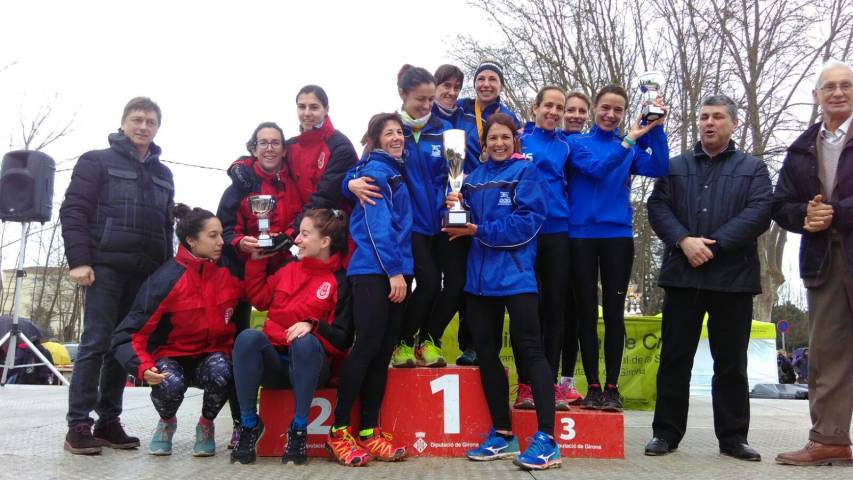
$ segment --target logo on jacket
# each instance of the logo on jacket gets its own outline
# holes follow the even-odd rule
[[[325,165],[325,153],[321,152],[318,158],[317,163],[317,168],[319,169],[323,169]]]
[[[527,160],[532,162],[534,159],[534,154],[531,152],[527,152],[529,153],[525,153],[524,156]]]
[[[432,145],[432,149],[431,156],[436,157],[441,157],[441,145]]]
[[[234,312],[234,308],[227,308],[224,316],[225,324],[228,325]]]
[[[498,205],[503,206],[507,206],[512,205],[512,201],[510,196],[510,192],[501,191],[499,194]]]
[[[318,299],[323,300],[327,299],[329,296],[331,288],[331,284],[328,282],[323,282],[317,290],[316,295]]]

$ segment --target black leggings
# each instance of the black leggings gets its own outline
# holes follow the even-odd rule
[[[389,277],[382,275],[358,275],[350,277],[353,293],[353,318],[355,330],[355,339],[354,344],[341,369],[338,391],[334,425],[339,426],[349,425],[351,409],[358,395],[361,397],[361,413],[360,422],[361,428],[371,428],[377,426],[379,409],[383,398],[387,381],[388,365],[394,348],[400,337],[400,327],[405,309],[406,301],[400,304],[389,302],[388,297],[390,290]],[[406,277],[407,286],[411,285],[411,277]]]
[[[316,387],[325,385],[329,377],[330,363],[320,341],[311,334],[295,339],[288,348],[279,351],[262,332],[249,328],[239,335],[234,346],[233,354],[235,385],[240,402],[242,415],[257,414],[257,399],[259,387],[292,389],[294,400],[294,416],[307,418]]]
[[[532,293],[498,297],[487,297],[468,294],[466,303],[467,317],[478,358],[481,381],[495,430],[511,430],[510,410],[508,401],[509,391],[508,380],[499,356],[501,345],[500,339],[504,321],[505,308],[510,316],[510,335],[517,346],[517,358],[523,357],[527,371],[522,373],[531,381],[539,430],[549,435],[553,434],[555,408],[553,386],[550,378],[551,370],[543,353],[542,340],[537,316],[538,296]]]
[[[552,378],[556,380],[560,364],[560,355],[563,343],[564,322],[566,321],[566,298],[569,293],[569,271],[567,267],[569,259],[569,240],[566,233],[542,234],[537,237],[537,247],[535,269],[539,291],[539,318],[545,356],[552,371]],[[523,363],[523,357],[515,354],[518,372],[524,372],[528,369]],[[527,376],[519,374],[519,383],[529,384]],[[513,350],[517,351],[513,338]]]
[[[150,396],[155,408],[162,419],[167,420],[174,417],[183,400],[186,390],[191,386],[195,386],[204,390],[202,409],[202,417],[208,420],[213,420],[227,401],[232,384],[232,368],[230,359],[224,354],[218,352],[208,354],[198,357],[162,357],[156,360],[155,364],[159,372],[167,375],[161,383],[152,386]]]
[[[601,384],[599,379],[598,352],[599,339],[597,334],[598,304],[597,290],[599,269],[601,276],[603,318],[605,329],[604,349],[606,373],[606,383],[616,385],[620,374],[625,335],[624,314],[624,305],[633,262],[634,247],[632,238],[606,238],[582,239],[572,238],[570,242],[573,287],[578,317],[579,336],[582,361],[588,384]]]
[[[235,336],[235,342],[240,333],[248,328],[251,322],[251,317],[252,307],[250,303],[241,300],[236,306],[231,321],[236,325]],[[241,412],[236,389],[236,382],[233,381],[231,390],[229,393],[228,402],[233,423],[239,423],[241,416]]]
[[[565,319],[563,335],[562,358],[562,364],[561,375],[567,377],[574,377],[574,373],[576,366],[579,351],[578,330],[578,315],[575,308],[574,291],[574,285],[570,282],[570,290],[566,302]]]
[[[441,239],[440,235],[428,236],[412,233],[412,251],[416,286],[406,304],[407,305],[400,332],[400,339],[407,344],[414,345],[426,339],[426,332],[435,302],[441,290],[441,268],[439,260],[439,246]],[[419,340],[415,338],[416,333],[420,336]]]
[[[470,237],[463,237],[450,241],[447,233],[442,233],[438,236],[437,245],[437,251],[442,275],[442,289],[434,304],[432,313],[427,322],[427,332],[438,346],[441,342],[441,338],[447,326],[456,312],[460,311],[460,333],[462,329],[462,309],[467,268],[467,256],[471,241]]]

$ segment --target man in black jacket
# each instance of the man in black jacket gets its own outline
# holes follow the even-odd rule
[[[722,454],[745,460],[760,461],[760,454],[748,445],[749,411],[747,372],[747,349],[751,328],[753,295],[761,292],[756,238],[769,228],[772,189],[767,167],[763,162],[736,149],[730,138],[738,123],[736,104],[725,95],[714,95],[703,100],[699,123],[700,141],[693,150],[670,160],[669,174],[657,181],[647,205],[650,225],[666,246],[658,284],[665,289],[663,310],[661,359],[657,380],[657,401],[653,423],[653,438],[645,447],[646,455],[664,455],[676,449],[686,430],[691,370],[706,312],[710,347],[714,362],[712,390],[715,431]]]
[[[103,445],[115,448],[134,448],[139,446],[139,439],[126,434],[119,421],[126,374],[109,350],[113,330],[127,313],[143,280],[172,254],[172,227],[169,210],[173,204],[174,190],[171,171],[159,161],[160,148],[152,142],[161,122],[161,112],[156,103],[145,97],[136,97],[125,106],[119,131],[109,136],[110,148],[86,152],[77,162],[60,211],[60,222],[72,281],[85,287],[84,325],[69,391],[68,431],[63,448],[75,454],[97,454]],[[94,410],[99,416],[94,426],[90,414]]]
[[[809,316],[809,353],[808,370],[809,404],[812,424],[807,445],[798,451],[782,453],[776,457],[776,462],[793,465],[817,465],[851,463],[850,429],[853,413],[853,290],[853,66],[834,60],[826,64],[819,75],[813,97],[821,108],[822,120],[809,128],[790,146],[779,176],[773,200],[773,219],[786,230],[802,234],[800,249],[800,274],[806,287]]]

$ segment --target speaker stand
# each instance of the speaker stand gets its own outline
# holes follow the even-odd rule
[[[55,367],[35,346],[19,328],[19,314],[21,297],[22,279],[25,275],[23,267],[26,248],[27,237],[29,230],[29,223],[21,223],[21,233],[19,253],[15,275],[15,292],[13,304],[13,321],[9,332],[0,339],[0,346],[8,341],[8,348],[3,371],[0,377],[0,386],[5,386],[10,370],[17,368],[23,368],[44,365],[56,376],[63,385],[68,386],[69,382],[65,378]],[[31,350],[41,362],[32,364],[15,365],[15,352],[19,340],[23,340],[27,348]]]

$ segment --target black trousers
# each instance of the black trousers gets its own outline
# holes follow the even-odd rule
[[[576,311],[574,297],[574,284],[570,279],[569,290],[569,295],[567,295],[564,327],[563,332],[563,342],[561,354],[562,362],[561,375],[567,377],[574,377],[575,370],[579,351],[578,328],[578,315]]]
[[[471,241],[471,237],[463,237],[450,241],[447,233],[440,233],[437,240],[437,253],[442,276],[442,288],[434,303],[432,313],[427,321],[427,331],[435,343],[440,346],[442,336],[447,326],[456,312],[460,312],[459,321],[459,332],[463,332],[464,287],[466,282],[467,264],[467,256]],[[427,339],[422,334],[421,340]]]
[[[699,343],[704,315],[708,312],[708,335],[714,366],[712,385],[712,401],[715,433],[721,446],[747,442],[750,415],[747,374],[747,350],[750,334],[752,314],[752,294],[715,292],[690,289],[666,288],[663,308],[661,357],[657,380],[657,400],[653,423],[654,436],[667,440],[671,446],[677,446],[685,433],[687,421],[689,397],[689,386],[693,361]]]
[[[539,318],[545,356],[552,371],[552,378],[555,384],[560,366],[561,351],[564,343],[563,334],[567,317],[566,312],[566,300],[569,294],[569,239],[566,233],[542,234],[537,237],[537,248],[535,268],[539,290]],[[519,372],[528,370],[520,357],[516,355],[516,364],[519,368]],[[527,378],[519,375],[519,383],[529,383]],[[519,359],[522,363],[519,367]]]
[[[625,334],[624,317],[624,305],[633,262],[634,251],[633,238],[607,238],[583,239],[571,238],[570,243],[570,259],[576,308],[578,316],[578,328],[582,361],[588,384],[601,384],[599,377],[599,340],[597,331],[598,317],[598,296],[597,291],[599,272],[601,277],[603,318],[605,329],[604,349],[606,373],[606,383],[616,385],[620,376]]]
[[[521,294],[502,297],[488,297],[468,294],[466,304],[468,320],[478,358],[481,381],[495,430],[511,430],[510,408],[508,403],[509,389],[508,380],[499,356],[501,345],[500,341],[504,320],[504,311],[508,311],[510,318],[510,336],[517,345],[516,358],[523,357],[526,368],[525,375],[532,385],[539,431],[553,435],[555,409],[550,368],[544,356],[537,312],[538,298],[537,294]]]
[[[85,289],[84,304],[84,324],[79,346],[79,350],[69,390],[69,409],[66,417],[69,427],[82,423],[93,424],[90,414],[94,409],[98,416],[98,422],[103,424],[120,416],[122,409],[122,399],[127,373],[110,351],[110,345],[114,329],[127,314],[145,278],[127,274],[118,269],[104,265],[94,265],[95,282]]]
[[[406,304],[406,310],[400,334],[400,340],[410,345],[415,345],[425,339],[433,308],[441,290],[441,265],[439,259],[440,244],[442,239],[439,235],[429,236],[412,233],[412,249],[416,286]],[[420,339],[415,338],[419,334]]]
[[[388,299],[390,288],[389,278],[384,275],[358,275],[350,277],[353,293],[353,318],[355,330],[355,339],[352,349],[343,364],[340,375],[334,425],[339,426],[349,425],[352,406],[359,395],[361,399],[361,413],[360,424],[362,428],[371,428],[378,425],[378,413],[385,391],[388,367],[393,350],[400,337],[400,328],[408,299],[401,304],[391,303]],[[412,277],[406,277],[407,285],[411,285]]]

